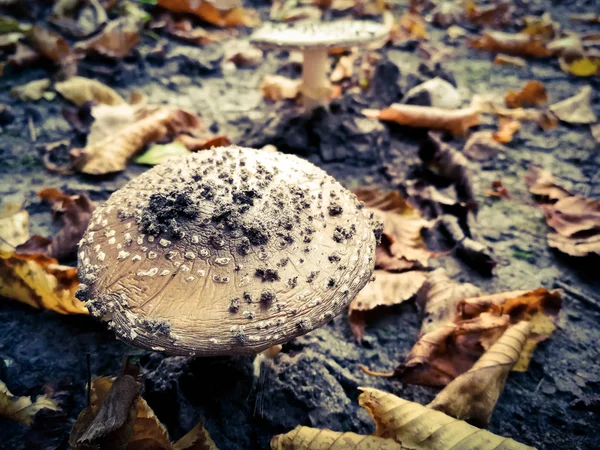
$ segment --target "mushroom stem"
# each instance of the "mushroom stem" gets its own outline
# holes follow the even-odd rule
[[[304,50],[303,54],[302,83],[301,90],[303,98],[303,103],[306,108],[311,109],[327,102],[330,91],[330,83],[328,77],[328,52],[326,48],[316,49]]]

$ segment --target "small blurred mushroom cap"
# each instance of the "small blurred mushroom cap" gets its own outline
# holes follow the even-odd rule
[[[135,346],[182,355],[252,354],[310,331],[328,322],[345,308],[371,277],[379,225],[356,198],[333,178],[306,160],[290,155],[230,146],[204,151],[185,157],[175,158],[144,173],[113,194],[105,203],[96,209],[79,249],[78,264],[81,285],[77,296],[85,301],[91,313],[109,323],[119,338]]]
[[[389,27],[373,21],[341,20],[330,22],[314,22],[310,21],[291,23],[267,23],[253,33],[250,39],[253,44],[262,49],[276,49],[303,50],[358,46],[385,39],[389,33]]]

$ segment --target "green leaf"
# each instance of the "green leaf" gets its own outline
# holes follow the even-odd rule
[[[0,16],[0,34],[4,34],[16,32],[21,32],[25,33],[29,32],[32,28],[32,26],[28,24],[21,24],[16,20],[12,18],[4,16]]]
[[[135,162],[139,164],[154,165],[160,164],[170,157],[177,156],[184,156],[191,153],[181,142],[173,142],[165,145],[157,144],[150,147],[146,152],[135,159]]]

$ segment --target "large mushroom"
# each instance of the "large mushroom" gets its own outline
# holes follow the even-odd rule
[[[303,52],[302,82],[301,89],[304,106],[309,109],[325,103],[328,98],[331,86],[328,77],[329,64],[328,53],[329,48],[344,48],[356,46],[363,46],[369,43],[385,39],[389,34],[389,28],[382,24],[370,21],[345,20],[330,22],[299,22],[290,24],[272,23],[266,24],[253,33],[250,39],[253,44],[262,49],[299,50]]]
[[[135,346],[180,355],[213,355],[252,354],[310,331],[326,323],[343,310],[370,279],[373,271],[377,224],[354,195],[316,166],[295,156],[230,146],[173,159],[144,173],[113,194],[106,203],[96,209],[79,249],[80,298],[85,301],[91,313],[109,323],[119,338]]]

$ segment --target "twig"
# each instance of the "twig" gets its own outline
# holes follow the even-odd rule
[[[600,311],[600,302],[596,298],[589,294],[584,293],[572,287],[565,283],[560,280],[554,280],[554,286],[564,290],[568,294],[572,297],[591,307],[596,309]]]

